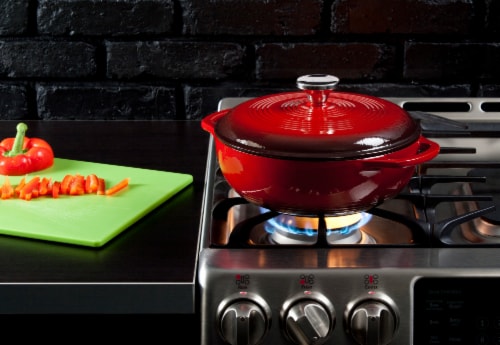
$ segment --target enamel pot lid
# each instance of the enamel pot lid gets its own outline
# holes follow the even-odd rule
[[[223,143],[235,149],[252,154],[285,159],[321,159],[334,160],[357,159],[378,156],[399,150],[410,145],[418,140],[421,134],[420,126],[412,119],[406,111],[394,103],[375,97],[352,93],[332,91],[339,80],[336,76],[320,74],[300,76],[297,80],[297,87],[302,91],[280,93],[252,99],[229,110],[215,125],[214,133]]]

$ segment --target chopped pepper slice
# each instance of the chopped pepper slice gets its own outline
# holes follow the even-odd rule
[[[68,174],[64,176],[61,182],[60,189],[60,194],[69,194],[71,185],[73,180],[74,180],[74,176],[70,174]]]
[[[52,187],[52,197],[54,198],[58,198],[59,196],[60,188],[60,184],[62,184],[58,181],[54,181]]]
[[[69,187],[68,193],[71,195],[81,195],[85,194],[85,180],[83,175],[78,174],[73,177],[73,178]]]
[[[40,176],[36,176],[32,177],[29,181],[25,183],[23,187],[20,191],[19,198],[22,199],[30,201],[33,198],[37,198],[39,193]]]
[[[129,178],[125,178],[113,186],[105,190],[105,195],[111,195],[123,189],[128,186],[129,182]]]
[[[20,181],[18,185],[14,188],[14,194],[17,196],[19,196],[21,189],[25,187],[24,186],[26,182],[26,176],[24,176]]]
[[[104,178],[98,178],[98,187],[96,193],[98,195],[105,195],[106,186],[106,182],[105,182]]]
[[[14,189],[10,183],[8,176],[5,176],[5,179],[3,184],[1,187],[1,199],[9,199],[14,196]]]
[[[17,132],[15,138],[9,138],[3,139],[0,143],[0,175],[8,175],[17,176],[45,169],[53,165],[54,159],[54,154],[52,148],[45,140],[38,138],[29,138],[25,136],[27,129],[27,125],[23,123],[19,123],[16,128]]]
[[[85,182],[85,192],[88,193],[96,193],[98,189],[98,185],[99,183],[98,179],[99,179],[96,174],[90,174],[86,177]]]
[[[48,177],[43,177],[40,181],[39,191],[39,195],[42,196],[44,196],[52,192],[50,188],[51,188],[51,179],[47,178]]]

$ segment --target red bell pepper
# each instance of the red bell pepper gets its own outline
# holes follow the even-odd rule
[[[98,189],[99,179],[96,174],[90,174],[86,177],[85,182],[85,192],[88,193],[96,193]]]
[[[27,125],[23,123],[19,123],[16,128],[17,132],[16,137],[3,139],[0,143],[0,174],[17,176],[45,169],[53,165],[54,159],[54,154],[52,148],[45,140],[38,138],[29,138],[25,136],[27,129]]]

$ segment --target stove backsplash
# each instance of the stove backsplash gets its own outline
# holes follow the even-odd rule
[[[342,81],[341,88],[380,96],[494,96],[500,94],[500,47],[498,43],[500,4],[490,0],[426,1],[392,0],[367,1],[347,0],[266,1],[188,0],[85,0],[79,1],[19,0],[0,3],[0,91],[1,119],[89,119],[128,120],[199,119],[213,111],[222,97],[239,96],[255,96],[292,88],[298,75],[318,72],[338,75]]]

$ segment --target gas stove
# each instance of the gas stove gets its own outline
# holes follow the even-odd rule
[[[283,214],[254,205],[239,196],[224,179],[218,166],[212,137],[209,144],[202,221],[199,272],[202,344],[419,344],[497,344],[500,338],[500,301],[493,297],[500,286],[500,100],[489,98],[386,98],[405,109],[420,122],[424,135],[441,145],[439,157],[416,168],[413,178],[399,195],[365,212],[344,217],[306,217]],[[247,99],[227,98],[220,102],[220,109],[231,108]]]

